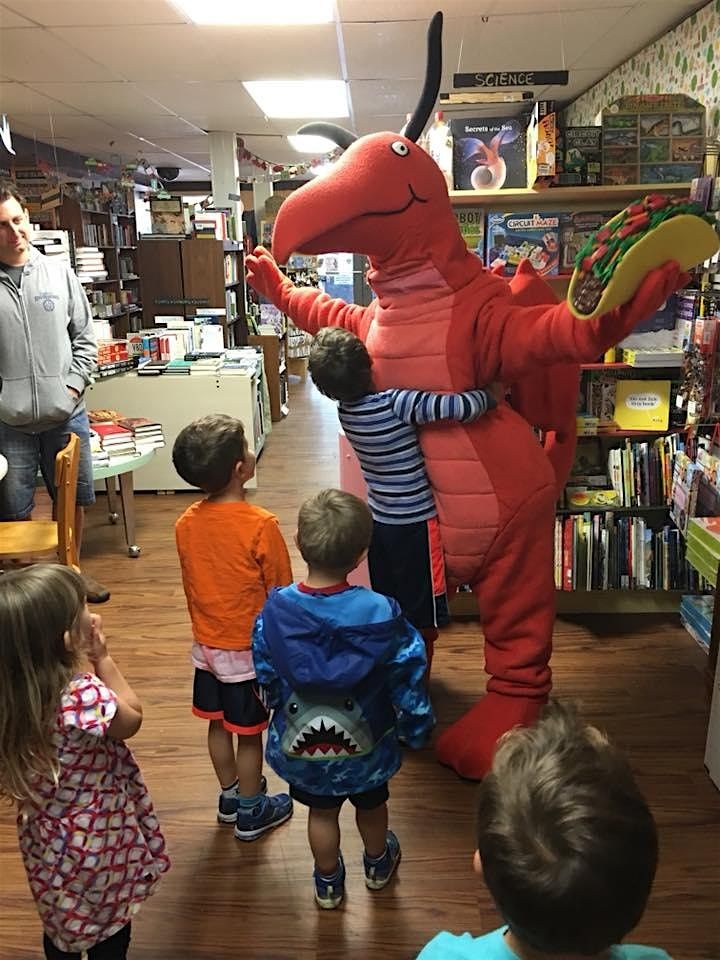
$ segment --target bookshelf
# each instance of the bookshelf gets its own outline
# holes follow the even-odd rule
[[[253,334],[248,337],[248,344],[261,347],[263,351],[264,367],[270,402],[270,414],[272,422],[280,421],[288,412],[288,373],[286,352],[287,334],[286,330],[281,334]]]
[[[94,316],[111,324],[115,337],[124,338],[129,332],[142,328],[142,306],[140,298],[135,216],[132,212],[117,212],[110,209],[104,201],[92,206],[85,205],[71,195],[64,195],[59,212],[60,226],[72,234],[75,247],[96,247],[102,252],[108,278],[83,282]]]
[[[638,197],[654,192],[681,196],[690,194],[691,185],[687,183],[636,184],[566,187],[542,189],[519,188],[480,193],[473,191],[449,191],[451,204],[455,207],[480,206],[495,210],[514,209],[526,206],[530,211],[536,207],[552,208],[562,211],[569,205],[590,210],[595,206],[599,209],[606,209],[616,203],[619,210]]]
[[[223,325],[225,346],[241,346],[247,344],[247,331],[245,315],[244,264],[242,245],[234,241],[203,237],[178,237],[157,235],[141,237],[138,242],[138,258],[142,301],[149,316],[183,316],[190,319],[203,310],[224,311],[223,315],[217,314],[217,318]]]

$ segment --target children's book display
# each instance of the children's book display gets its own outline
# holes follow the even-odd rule
[[[522,259],[528,259],[538,274],[542,276],[558,275],[560,259],[560,214],[543,212],[530,214],[520,213],[490,213],[487,220],[486,265],[492,269],[502,264],[506,275],[513,275]]]
[[[526,141],[528,121],[526,117],[513,117],[499,118],[477,117],[451,120],[450,124],[453,143],[453,173],[455,189],[480,192],[527,187]]]

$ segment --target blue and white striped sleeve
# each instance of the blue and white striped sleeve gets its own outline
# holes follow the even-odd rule
[[[452,420],[460,422],[467,422],[475,420],[496,406],[496,399],[490,391],[479,389],[458,393],[440,394],[426,391],[397,389],[390,391],[393,411],[405,423],[411,425],[421,425],[440,420]]]

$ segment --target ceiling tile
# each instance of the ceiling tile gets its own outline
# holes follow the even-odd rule
[[[160,115],[139,115],[135,117],[128,117],[123,114],[117,115],[109,113],[103,113],[103,117],[110,125],[150,139],[179,137],[196,135],[202,133],[202,129],[177,116],[167,113]]]
[[[209,152],[209,143],[207,135],[200,135],[181,138],[156,139],[148,137],[155,145],[169,151],[175,152],[184,155],[195,152]]]
[[[19,113],[46,114],[50,112],[57,115],[78,113],[75,108],[46,96],[26,85],[15,82],[0,82],[0,111],[8,114]]]
[[[350,85],[353,109],[356,116],[370,114],[404,115],[413,111],[417,103],[423,82],[421,78],[393,80],[355,80]]]
[[[47,26],[54,26],[134,24],[182,23],[186,21],[172,4],[163,0],[124,0],[116,3],[109,0],[11,0],[10,7],[14,6],[37,23]]]
[[[378,132],[393,131],[400,131],[406,121],[406,113],[392,115],[380,115],[363,117],[357,124],[357,134],[361,136]]]
[[[99,115],[109,113],[130,117],[166,113],[162,106],[145,98],[138,87],[132,83],[121,81],[95,83],[31,83],[33,89],[69,104],[86,114]]]
[[[3,33],[2,42],[2,72],[17,81],[54,81],[61,77],[66,81],[92,81],[117,79],[107,67],[98,61],[107,60],[108,42],[95,45],[88,50],[87,56],[79,54],[47,30],[40,28],[31,28]]]
[[[23,27],[29,27],[34,25],[33,23],[3,4],[0,7],[0,29]]]
[[[54,28],[52,32],[75,49],[89,55],[108,49],[132,51],[132,57],[115,63],[117,71],[127,70],[127,79],[158,82],[195,80],[216,81],[304,77],[332,78],[341,76],[334,25],[321,25],[290,31],[278,28],[256,28],[252,30],[230,27],[218,31],[189,25],[170,24],[166,26],[129,26]]]

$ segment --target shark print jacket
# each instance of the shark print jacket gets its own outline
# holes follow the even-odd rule
[[[258,682],[273,713],[268,734],[266,758],[273,771],[294,787],[319,796],[346,796],[371,790],[388,781],[401,766],[400,740],[413,748],[424,746],[435,722],[424,684],[426,661],[424,642],[418,632],[401,615],[397,602],[368,589],[344,584],[323,591],[295,584],[273,590],[256,622],[253,637],[253,654]]]

